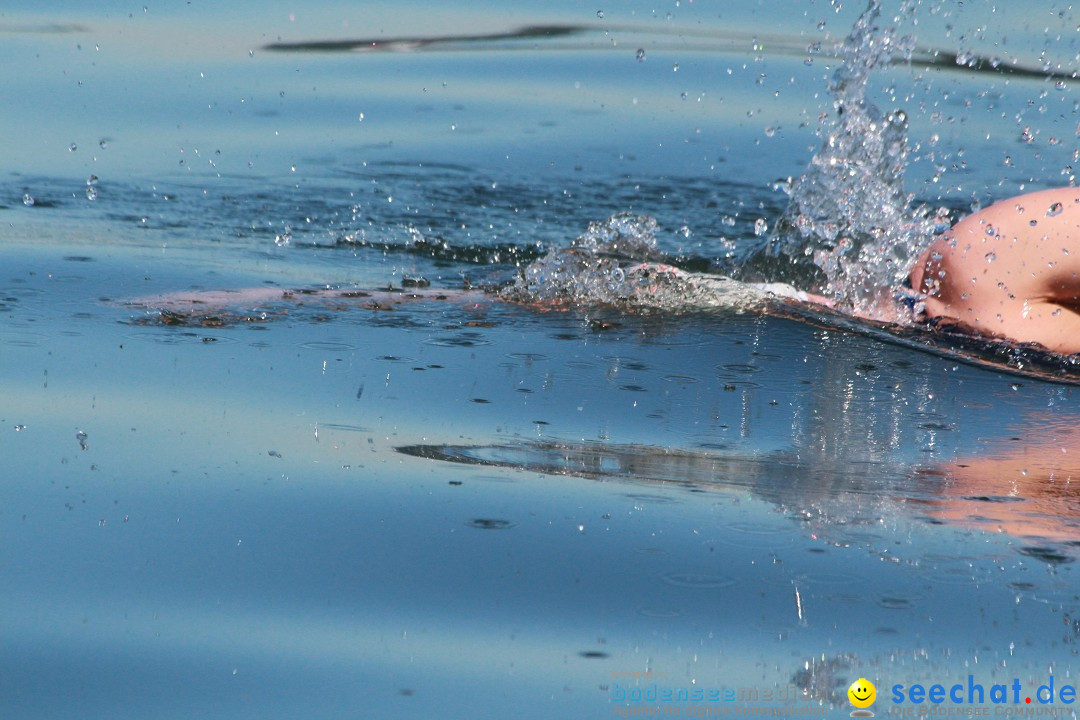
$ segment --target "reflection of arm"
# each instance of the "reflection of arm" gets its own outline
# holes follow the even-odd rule
[[[926,472],[942,476],[942,498],[935,515],[952,522],[994,530],[1018,537],[1036,536],[1054,541],[1070,541],[1080,538],[1080,428],[1066,427],[1041,428],[1037,422],[1028,425],[1039,430],[1034,437],[996,440],[986,454],[963,459]]]

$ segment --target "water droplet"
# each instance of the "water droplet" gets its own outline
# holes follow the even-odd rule
[[[281,248],[290,244],[292,239],[292,236],[290,228],[286,227],[283,232],[275,236],[275,244]]]
[[[639,48],[636,52],[636,57],[637,61],[642,62],[646,61],[646,54],[644,48]]]
[[[28,207],[34,206],[35,202],[35,198],[28,193],[25,193],[22,199],[23,204]]]
[[[679,70],[679,65],[678,63],[674,63],[673,68],[673,72],[678,72]]]
[[[101,149],[106,149],[108,146],[108,139],[104,138],[100,139],[98,144]]]
[[[987,263],[993,263],[996,259],[996,252],[991,251],[987,253],[984,256]]]
[[[602,10],[597,10],[596,12],[596,16],[601,19],[603,19],[605,15],[604,11]]]
[[[1055,89],[1059,91],[1063,91],[1066,89],[1066,85],[1064,81],[1062,80],[1058,80],[1055,84]]]
[[[69,145],[69,148],[68,148],[70,152],[75,152],[77,149],[77,144],[73,142]]]
[[[995,227],[991,224],[988,224],[984,230],[985,234],[992,237],[996,235]]]
[[[764,133],[766,137],[773,138],[778,128],[771,126],[764,128]]]
[[[1049,218],[1060,214],[1063,210],[1063,205],[1059,202],[1054,202],[1048,209],[1046,214]]]
[[[365,118],[365,117],[364,113],[360,112],[358,116],[358,122],[363,122]]]
[[[768,230],[768,226],[766,221],[762,218],[758,218],[755,222],[754,227],[754,232],[755,236],[762,236],[766,234]]]

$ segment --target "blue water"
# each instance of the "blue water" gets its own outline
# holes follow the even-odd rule
[[[619,700],[623,687],[794,689],[829,716],[850,712],[845,688],[861,676],[878,683],[877,713],[891,712],[890,686],[963,682],[1073,685],[1080,595],[1074,573],[1080,510],[1072,480],[1080,472],[1077,389],[1006,368],[923,352],[873,329],[736,308],[667,314],[588,306],[557,313],[495,301],[427,300],[377,310],[346,302],[275,303],[249,319],[167,326],[138,298],[194,289],[380,287],[423,276],[435,289],[505,281],[547,248],[564,246],[593,222],[627,210],[657,217],[659,248],[690,263],[724,265],[761,243],[754,222],[774,223],[788,200],[773,184],[801,172],[814,150],[835,59],[827,52],[863,8],[847,3],[739,3],[737,8],[685,0],[651,8],[631,3],[353,5],[110,3],[7,3],[0,17],[7,98],[0,112],[0,379],[0,453],[5,469],[0,487],[0,715],[6,718],[133,717],[598,717],[659,704]],[[1069,182],[1078,127],[1073,82],[977,71],[951,63],[936,67],[894,65],[875,73],[872,91],[882,105],[907,109],[914,158],[906,183],[918,200],[965,213],[972,203]],[[1074,11],[943,4],[918,8],[917,45],[1051,71],[1077,55]],[[268,44],[404,38],[394,52],[314,52]],[[581,28],[565,35],[508,37],[537,24]],[[680,715],[721,704],[681,704]]]

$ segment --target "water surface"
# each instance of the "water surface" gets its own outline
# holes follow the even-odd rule
[[[765,241],[754,225],[777,222],[789,200],[773,183],[800,174],[818,145],[833,40],[844,38],[862,7],[751,2],[730,9],[685,2],[645,10],[631,3],[398,8],[107,4],[9,5],[0,19],[10,102],[0,114],[6,173],[0,180],[0,454],[7,461],[0,505],[3,586],[1,701],[7,717],[553,716],[606,716],[621,708],[614,685],[797,689],[828,713],[847,713],[846,686],[861,676],[879,684],[878,712],[889,712],[886,687],[919,682],[1070,682],[1076,635],[1076,388],[916,349],[887,334],[821,317],[784,317],[736,307],[666,314],[585,304],[557,313],[496,301],[419,301],[374,310],[360,302],[275,302],[220,323],[160,324],[157,310],[129,299],[206,288],[383,287],[422,277],[436,289],[498,283],[616,212],[655,216],[658,250],[699,270],[725,267]],[[870,91],[883,108],[903,105],[910,118],[907,187],[921,201],[960,212],[992,198],[1069,181],[1076,125],[1072,82],[949,64],[876,69]],[[1072,61],[1076,20],[1065,6],[1042,19],[946,3],[916,8],[918,46],[1034,67]],[[384,38],[404,42],[393,52],[316,51],[268,45]],[[513,35],[538,24],[580,29],[543,37]],[[417,46],[417,38],[500,36]]]

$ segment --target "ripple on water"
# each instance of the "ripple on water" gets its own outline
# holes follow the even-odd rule
[[[356,346],[347,343],[327,341],[307,341],[309,342],[300,343],[298,347],[311,350],[335,352],[350,352],[356,350]]]
[[[22,347],[37,347],[50,340],[50,336],[46,334],[24,331],[4,330],[0,330],[0,344]]]
[[[671,496],[657,494],[643,493],[626,493],[624,496],[639,503],[657,505],[678,503],[681,501]]]
[[[145,332],[129,334],[125,338],[142,342],[148,342],[166,345],[199,344],[231,344],[239,341],[227,335],[212,335],[204,333],[186,332],[174,332],[166,330],[161,332]]]
[[[699,380],[691,376],[683,375],[664,375],[661,380],[677,384],[695,384],[699,382]]]
[[[505,519],[485,518],[476,518],[464,523],[469,527],[485,530],[502,530],[514,528],[515,523]]]
[[[651,369],[647,363],[634,359],[617,356],[608,356],[603,359],[625,370],[642,371],[647,371]]]
[[[883,594],[877,596],[875,600],[876,604],[883,608],[893,610],[908,610],[914,608],[919,598],[916,596],[907,596],[896,594]]]
[[[491,345],[491,341],[481,337],[479,333],[473,333],[469,332],[456,335],[431,338],[424,341],[427,344],[442,347],[473,347]]]
[[[865,582],[865,579],[857,575],[845,573],[822,573],[812,572],[799,574],[797,577],[798,584],[801,586],[813,587],[818,586],[841,586]]]
[[[789,528],[780,528],[747,522],[734,522],[724,526],[726,533],[704,543],[709,544],[717,542],[726,546],[743,549],[777,549],[790,546],[795,542],[795,531]]]
[[[736,579],[728,576],[706,572],[684,571],[669,571],[659,575],[662,582],[671,586],[696,589],[715,589],[731,587],[737,583]]]
[[[742,380],[744,381],[735,381],[725,382],[723,386],[723,391],[733,392],[738,390],[757,389],[762,388],[761,384],[755,382]]]
[[[347,432],[360,432],[367,433],[372,431],[370,429],[362,426],[356,425],[337,423],[319,423],[318,426],[321,429],[335,430]]]
[[[738,374],[751,374],[759,372],[763,369],[756,365],[751,364],[729,363],[717,365],[716,369]]]
[[[638,614],[647,617],[657,619],[674,619],[682,616],[682,612],[674,609],[647,607],[642,607],[637,610]]]

